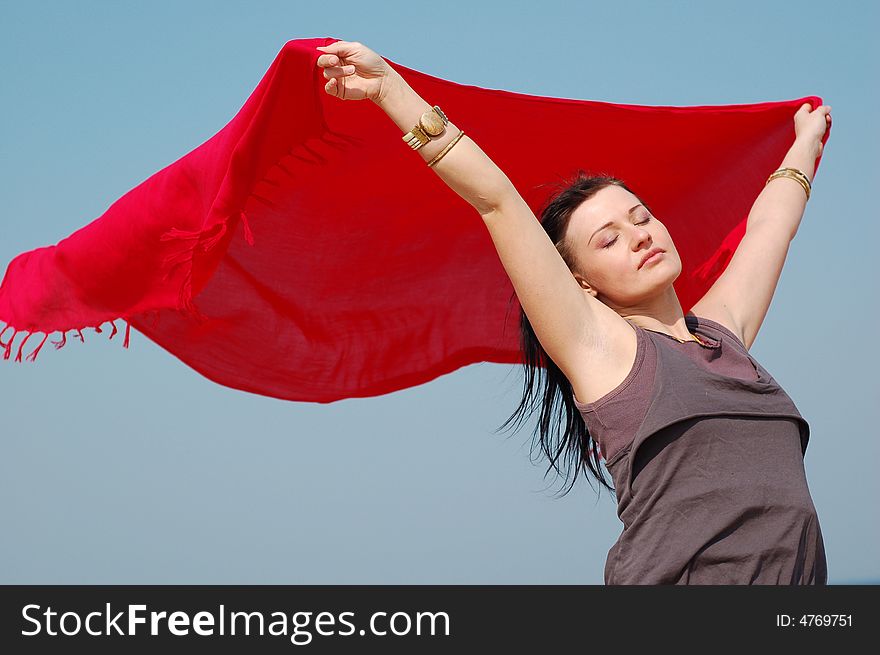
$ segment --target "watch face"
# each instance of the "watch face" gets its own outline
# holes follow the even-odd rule
[[[423,114],[420,119],[420,124],[426,133],[432,136],[436,136],[442,133],[444,129],[444,123],[442,119],[435,111],[431,110]]]

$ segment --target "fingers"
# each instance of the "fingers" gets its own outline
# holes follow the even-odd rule
[[[354,54],[361,45],[361,44],[357,42],[337,41],[333,43],[325,46],[316,46],[316,49],[343,58]]]
[[[318,57],[317,62],[318,65],[323,67],[332,66],[339,66],[343,65],[342,62],[338,56],[334,54],[323,54]]]
[[[355,46],[360,45],[356,42],[350,42],[342,40],[338,40],[332,43],[322,46],[316,46],[316,49],[320,49],[325,50],[336,53],[342,50],[351,50]]]
[[[344,65],[336,55],[332,54],[326,54],[318,56],[317,64],[324,69],[323,74],[326,79],[331,79],[355,73],[356,67],[350,64]]]
[[[325,85],[325,90],[328,94],[333,95],[338,97],[343,91],[341,91],[341,86],[336,78],[331,78]]]
[[[799,111],[801,111],[805,109],[809,111],[817,111],[821,110],[827,112],[831,111],[831,105],[821,105],[816,108],[816,110],[812,110],[810,103],[805,103],[800,106]]]
[[[346,65],[340,60],[336,55],[330,54],[324,54],[319,56],[316,63],[322,67],[342,67]],[[355,65],[348,65],[353,71]]]
[[[326,79],[345,76],[353,74],[356,70],[354,65],[346,65],[344,66],[330,67],[324,69],[323,74]]]
[[[832,107],[829,105],[820,105],[814,110],[811,109],[810,103],[804,103],[799,108],[797,112],[799,114],[803,113],[807,115],[818,112],[825,115],[826,121],[830,123],[831,119],[831,113]]]

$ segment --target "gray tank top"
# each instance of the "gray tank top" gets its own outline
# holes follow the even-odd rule
[[[605,584],[828,584],[823,536],[807,484],[803,461],[811,429],[789,396],[728,328],[710,319],[685,315],[687,327],[706,343],[680,342],[671,336],[627,322],[636,330],[637,354],[629,374],[616,388],[591,404],[575,401],[613,479],[623,531],[608,553],[605,568]]]

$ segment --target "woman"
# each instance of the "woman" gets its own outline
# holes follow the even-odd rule
[[[749,215],[747,230],[733,258],[708,292],[684,315],[673,286],[683,266],[664,224],[624,182],[614,177],[579,174],[547,204],[539,221],[503,172],[439,108],[422,99],[382,57],[358,42],[339,41],[319,48],[326,93],[343,100],[371,99],[404,131],[404,139],[452,189],[473,206],[482,217],[522,307],[521,321],[528,390],[517,412],[527,407],[536,368],[546,367],[548,381],[540,423],[542,449],[554,467],[565,454],[575,460],[575,477],[584,464],[605,487],[611,488],[599,470],[600,450],[612,475],[623,532],[607,554],[605,584],[827,584],[824,542],[802,466],[810,429],[788,395],[748,351],[768,309],[789,246],[801,219],[831,108],[802,106],[794,116],[796,139],[776,174],[772,174]],[[557,390],[571,414],[562,438],[552,443],[550,413]]]

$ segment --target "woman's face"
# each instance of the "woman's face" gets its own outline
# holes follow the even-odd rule
[[[602,189],[575,209],[571,217],[566,236],[579,267],[575,275],[580,285],[612,308],[636,307],[665,292],[680,274],[682,269],[680,257],[666,228],[640,201],[638,197],[618,185],[611,185]],[[666,251],[642,264],[647,253],[656,247]]]

